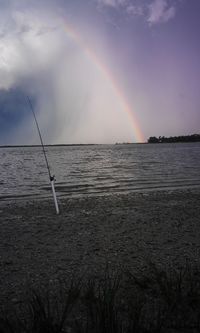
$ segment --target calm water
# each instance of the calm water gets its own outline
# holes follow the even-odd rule
[[[191,187],[200,187],[200,143],[190,143],[184,144],[180,144],[130,145],[103,145],[85,146],[51,147],[46,148],[48,159],[51,167],[52,173],[56,175],[56,189],[59,196],[102,195],[116,193],[126,193],[134,191],[164,190],[169,189]],[[4,148],[0,149],[0,199],[20,198],[29,197],[46,197],[51,195],[47,172],[43,154],[41,148],[37,147],[25,148]]]

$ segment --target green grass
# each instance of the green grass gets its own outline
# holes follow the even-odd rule
[[[177,270],[169,266],[167,270],[150,262],[146,273],[136,274],[129,271],[111,272],[107,267],[103,277],[75,278],[64,283],[51,284],[47,287],[35,290],[30,288],[27,298],[11,311],[1,311],[0,318],[0,333],[104,333],[156,333],[169,332],[173,330],[177,332],[200,332],[200,268],[189,265]]]

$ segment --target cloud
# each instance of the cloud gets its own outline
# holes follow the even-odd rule
[[[33,73],[37,74],[42,70],[47,70],[52,62],[58,55],[59,49],[57,49],[59,42],[59,37],[54,34],[47,33],[53,29],[44,14],[39,16],[29,12],[23,11],[24,12],[12,11],[9,16],[7,16],[7,25],[1,36],[0,43],[0,89],[8,89],[16,83],[29,75]],[[49,53],[49,48],[51,48],[51,53]],[[55,41],[58,37],[58,42]],[[46,48],[41,46],[46,45]],[[2,19],[1,21],[3,25]]]
[[[98,4],[99,5],[111,7],[118,8],[118,7],[122,7],[126,6],[127,2],[127,0],[97,0]]]
[[[143,16],[144,14],[144,6],[140,5],[135,5],[129,4],[128,6],[127,4],[126,11],[127,13],[132,16]]]
[[[34,102],[35,110],[45,143],[112,143],[118,141],[134,141],[134,134],[130,119],[126,111],[122,101],[108,76],[84,47],[79,38],[71,33],[67,33],[61,20],[54,11],[49,8],[45,7],[43,12],[40,8],[11,7],[0,13],[0,30],[4,27],[0,40],[0,94],[5,102],[4,109],[0,108],[0,115],[7,127],[3,134],[1,129],[3,125],[0,120],[0,140],[10,144],[38,143],[38,136],[34,126],[34,122],[31,116],[26,116],[26,112],[30,114],[26,101],[22,96],[29,95]],[[17,99],[18,94],[25,104],[22,109]],[[1,136],[6,132],[6,138]],[[12,99],[12,103],[7,102]]]
[[[175,14],[176,14],[176,10],[174,6],[169,6],[167,0],[154,0],[148,7],[149,11],[148,18],[147,20],[150,25],[154,25],[159,23],[163,23],[167,22],[173,18],[174,18]]]
[[[176,13],[176,9],[174,5],[169,5],[169,0],[151,0],[151,2],[149,5],[149,0],[140,1],[140,2],[136,0],[133,2],[129,0],[96,0],[99,6],[107,8],[111,7],[116,10],[123,10],[123,13],[131,17],[139,16],[149,23],[150,26],[161,23],[165,23],[174,18]]]

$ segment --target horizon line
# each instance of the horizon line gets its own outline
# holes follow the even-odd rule
[[[74,143],[64,144],[44,144],[45,147],[58,146],[85,146],[102,145],[122,145],[139,144],[145,144],[148,142],[118,142],[114,143],[78,143],[72,144]],[[39,144],[32,144],[34,145],[28,144],[29,145],[20,144],[12,145],[14,144],[9,144],[7,145],[0,145],[0,148],[4,148],[21,147],[41,147],[41,145]]]

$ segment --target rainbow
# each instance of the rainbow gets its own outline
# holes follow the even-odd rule
[[[63,23],[64,25],[65,32],[67,32],[67,35],[80,46],[88,57],[96,66],[103,74],[106,79],[108,80],[112,87],[114,92],[121,102],[122,107],[124,111],[127,114],[133,129],[134,134],[136,141],[141,143],[146,141],[145,140],[145,139],[137,120],[124,96],[122,91],[114,80],[111,74],[104,64],[102,64],[102,63],[96,55],[87,44],[84,43],[80,36],[69,24],[64,21]]]

